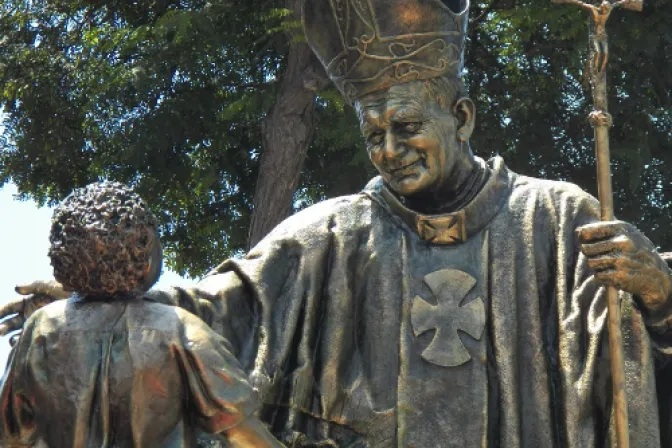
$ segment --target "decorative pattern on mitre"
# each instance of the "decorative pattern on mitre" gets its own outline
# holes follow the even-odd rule
[[[303,0],[303,22],[308,42],[324,66],[331,79],[350,103],[367,94],[403,83],[442,76],[460,77],[462,71],[465,38],[468,19],[469,0]],[[453,11],[445,4],[454,2]]]

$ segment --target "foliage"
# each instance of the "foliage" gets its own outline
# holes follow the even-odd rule
[[[58,0],[25,2],[3,7],[0,31],[4,43],[0,55],[0,91],[7,116],[0,160],[0,184],[12,179],[21,192],[43,202],[60,200],[74,188],[102,178],[131,183],[158,213],[171,266],[198,276],[221,259],[245,245],[260,142],[259,121],[272,103],[277,73],[282,70],[286,39],[267,30],[280,27],[284,14],[276,8],[278,2],[178,0],[129,2],[123,1]]]
[[[0,100],[7,114],[0,152],[0,186],[11,179],[24,196],[47,202],[58,200],[74,188],[102,178],[132,183],[158,213],[171,267],[198,276],[229,254],[239,253],[245,246],[261,144],[261,121],[275,100],[277,81],[283,73],[288,45],[287,30],[296,30],[297,18],[289,17],[280,0],[101,0],[15,1],[0,6]],[[574,6],[552,4],[550,0],[473,0],[467,60],[467,80],[479,110],[479,125],[473,145],[479,155],[501,154],[514,171],[541,177],[572,180],[595,194],[591,130],[586,120],[590,105],[582,76],[587,44],[587,15]],[[670,143],[672,135],[672,75],[668,69],[672,64],[672,4],[665,0],[647,0],[643,13],[616,11],[611,19],[610,106],[616,122],[612,140],[619,217],[635,222],[664,248],[672,248],[672,179]],[[344,106],[335,89],[320,93],[315,141],[309,153],[295,203],[301,208],[325,197],[358,191],[372,174],[351,109]]]
[[[479,109],[479,129],[474,146],[483,155],[502,154],[510,167],[521,173],[553,179],[570,180],[596,195],[594,147],[592,132],[586,118],[593,105],[583,75],[587,49],[587,13],[576,6],[552,4],[549,0],[494,0],[479,3],[473,15],[467,62],[470,91]],[[672,248],[672,155],[669,149],[672,141],[672,77],[668,68],[672,65],[672,4],[665,0],[646,0],[643,13],[615,10],[609,22],[610,45],[609,82],[610,111],[616,120],[611,136],[617,216],[638,225],[652,240],[666,249]]]

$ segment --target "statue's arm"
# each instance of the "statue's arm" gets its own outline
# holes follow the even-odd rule
[[[581,280],[576,282],[576,287],[586,295],[594,294],[599,299],[600,289],[583,287],[585,282],[594,283],[596,287],[610,285],[626,293],[623,297],[634,301],[650,337],[656,347],[656,351],[662,353],[667,351],[667,346],[672,356],[672,271],[669,265],[672,254],[660,254],[653,243],[640,231],[631,224],[621,221],[600,222],[600,210],[598,201],[584,192],[575,191],[569,209],[572,215],[572,232],[575,236],[573,243],[578,245],[575,250],[579,256],[573,263],[576,267],[575,278]]]
[[[654,334],[665,336],[672,347],[672,291],[668,296],[666,304],[654,313],[649,313],[647,321],[647,325]],[[661,253],[660,257],[668,265],[668,277],[672,283],[672,253]]]
[[[215,320],[225,317],[217,314],[221,314],[221,307],[217,306],[217,301],[221,299],[220,295],[212,295],[197,286],[191,288],[173,287],[155,288],[144,294],[146,298],[162,304],[179,307],[186,310],[202,319],[206,323],[211,326]]]
[[[197,316],[218,334],[226,339],[231,345],[237,357],[244,363],[247,356],[254,356],[254,347],[250,346],[250,341],[255,340],[254,333],[257,329],[257,317],[256,300],[250,286],[246,284],[238,273],[233,271],[210,274],[193,287],[188,288],[174,287],[153,289],[146,293],[145,297],[156,302],[182,308]]]
[[[613,286],[620,290],[630,294],[640,311],[650,339],[658,359],[665,361],[660,365],[666,365],[672,358],[672,270],[669,265],[672,258],[669,254],[660,254],[653,243],[641,232],[632,225],[621,221],[594,222],[581,226],[576,230],[583,254],[587,259],[588,272],[599,284]]]
[[[145,293],[145,297],[156,302],[182,308],[196,315],[210,325],[221,320],[226,312],[226,307],[222,306],[228,294],[240,297],[242,293],[241,283],[233,274],[229,276],[223,275],[210,276],[193,288],[170,287],[166,288],[156,288]],[[15,287],[16,292],[26,297],[10,301],[0,307],[0,337],[23,329],[24,324],[30,316],[39,309],[53,302],[69,298],[71,293],[64,290],[57,281],[36,281],[28,284]]]
[[[649,313],[645,315],[645,322],[651,336],[655,344],[655,346],[667,355],[672,356],[672,297],[670,297],[666,306],[654,313]]]
[[[636,11],[642,11],[643,7],[643,1],[641,0],[619,0],[613,4],[614,9],[615,8],[620,7],[624,7],[624,8]]]
[[[207,433],[215,435],[233,448],[261,447],[270,448],[281,448],[282,446],[256,416],[262,404],[248,380],[248,376],[241,364],[230,349],[229,341],[225,340],[197,319],[187,313],[181,315],[182,331],[180,338],[182,344],[173,348],[187,387],[187,410],[200,428]]]
[[[656,330],[665,325],[668,320],[672,320],[672,271],[655,246],[644,234],[631,224],[620,221],[595,222],[581,226],[577,232],[583,254],[587,257],[587,264],[595,278],[601,284],[611,286],[631,294],[645,318],[647,325],[650,329]]]
[[[69,298],[71,293],[64,290],[61,284],[55,281],[36,281],[29,284],[17,286],[14,290],[19,294],[26,297],[9,301],[0,307],[0,336],[4,336],[15,331],[22,330],[27,319],[35,312],[41,308],[55,301]]]
[[[553,3],[560,4],[573,4],[581,7],[589,11],[594,12],[597,8],[594,6],[590,4],[585,3],[579,0],[552,0]]]
[[[12,348],[3,378],[0,393],[0,446],[10,448],[20,448],[33,446],[37,438],[37,431],[35,423],[36,402],[25,382],[26,376],[25,372],[30,372],[33,367],[29,355],[32,343],[34,329],[38,326],[35,316],[27,321],[23,334],[16,346]]]

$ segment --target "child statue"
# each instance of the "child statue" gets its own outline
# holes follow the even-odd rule
[[[141,198],[119,183],[99,183],[74,192],[54,212],[50,237],[51,245],[49,253],[55,277],[74,297],[41,308],[29,319],[18,342],[2,387],[0,407],[1,416],[0,445],[8,447],[45,445],[52,448],[77,447],[195,447],[199,430],[215,435],[233,447],[282,447],[254,415],[258,405],[256,396],[236,358],[232,355],[226,342],[199,319],[186,311],[147,300],[142,296],[159,278],[163,258],[155,218]]]

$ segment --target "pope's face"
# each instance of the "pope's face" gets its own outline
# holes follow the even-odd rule
[[[438,191],[450,176],[459,156],[460,148],[457,138],[458,121],[450,108],[442,109],[438,102],[431,97],[420,81],[393,86],[386,93],[365,97],[357,105],[362,133],[366,141],[369,157],[391,189],[401,196],[410,196]]]

